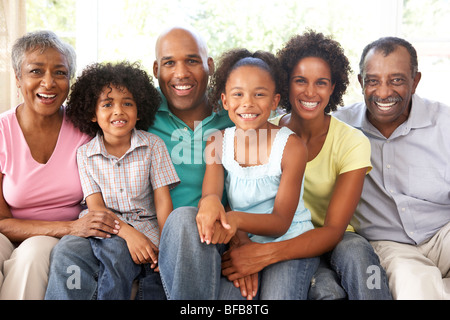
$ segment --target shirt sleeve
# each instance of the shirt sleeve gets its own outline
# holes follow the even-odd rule
[[[370,172],[372,168],[371,159],[371,147],[370,142],[366,136],[360,131],[356,129],[352,128],[342,137],[341,154],[339,165],[339,174],[345,173],[351,171],[363,168],[368,168],[366,174]]]
[[[83,201],[87,197],[92,194],[101,192],[100,186],[96,183],[91,174],[89,170],[89,160],[86,155],[86,148],[82,146],[77,151],[77,162],[80,179],[83,192]]]
[[[162,140],[157,136],[155,142],[152,147],[151,158],[150,173],[150,179],[153,190],[163,187],[168,185],[170,189],[174,188],[180,181],[177,174],[169,154],[166,146]]]

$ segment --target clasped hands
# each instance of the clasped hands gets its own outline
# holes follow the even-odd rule
[[[232,281],[234,285],[240,289],[242,296],[250,300],[256,296],[258,285],[258,272],[247,276],[237,276],[237,272],[231,264],[230,251],[234,248],[244,244],[236,234],[238,231],[237,219],[233,211],[226,212],[224,207],[221,202],[220,198],[215,195],[211,195],[202,198],[196,220],[201,243],[212,244],[230,244],[230,250],[225,253],[222,265],[222,274]],[[250,240],[245,242],[251,242]]]

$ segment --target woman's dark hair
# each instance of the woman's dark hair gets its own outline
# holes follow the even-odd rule
[[[152,125],[161,100],[158,90],[154,87],[152,79],[148,75],[146,71],[141,68],[139,63],[120,62],[116,64],[108,63],[96,63],[91,65],[84,69],[81,75],[71,87],[71,92],[67,104],[67,115],[69,120],[81,131],[91,136],[95,136],[101,129],[97,122],[91,122],[95,115],[98,98],[106,86],[113,86],[117,88],[125,88],[132,94],[137,106],[137,116],[139,119],[136,124],[136,129],[147,130]]]
[[[352,70],[348,59],[345,55],[342,47],[338,42],[329,37],[311,30],[309,30],[303,34],[292,37],[286,44],[277,54],[281,64],[288,75],[286,85],[288,89],[293,68],[297,65],[300,60],[307,57],[315,57],[323,59],[329,65],[331,73],[331,79],[332,83],[335,87],[328,104],[325,110],[325,114],[336,110],[338,106],[343,104],[343,96],[349,84],[349,76]],[[281,103],[288,113],[292,108],[288,95]]]
[[[286,81],[286,75],[284,71],[281,67],[278,60],[272,53],[264,51],[257,51],[253,53],[246,49],[242,48],[238,48],[226,52],[218,59],[218,66],[214,74],[211,78],[210,82],[209,101],[215,110],[222,108],[221,101],[221,94],[225,92],[226,83],[231,72],[237,68],[243,66],[256,66],[268,72],[275,83],[275,92],[282,97],[287,94],[287,89],[284,85]]]

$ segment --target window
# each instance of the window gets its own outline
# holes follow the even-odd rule
[[[94,0],[86,1],[64,0],[26,0],[27,31],[46,28],[54,31],[76,48],[78,59],[78,73],[89,63],[98,61],[139,60],[147,70],[151,72],[154,59],[154,45],[157,36],[164,27],[179,23],[192,25],[206,38],[212,57],[217,58],[223,51],[236,47],[245,47],[251,50],[261,49],[276,52],[293,35],[310,28],[331,35],[342,44],[353,68],[352,83],[344,100],[345,104],[362,100],[362,94],[357,79],[360,54],[367,43],[380,37],[389,35],[403,37],[412,43],[418,51],[419,63],[422,79],[417,91],[419,95],[450,104],[446,91],[448,86],[445,80],[450,71],[450,38],[447,25],[450,14],[450,0],[380,0],[376,1],[362,0],[279,0],[275,1],[253,0],[237,0],[219,1],[197,0],[186,1],[178,0],[139,0]]]

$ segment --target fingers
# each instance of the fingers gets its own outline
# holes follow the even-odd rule
[[[239,287],[241,292],[241,295],[248,300],[252,300],[256,295],[257,293],[258,281],[258,277],[257,273],[252,275],[232,281],[235,286],[235,287]]]
[[[145,244],[134,249],[132,249],[133,252],[132,257],[133,261],[137,264],[147,264],[147,263],[151,264],[151,268],[156,268],[158,263],[158,258],[159,250],[149,239],[145,239],[147,240]]]
[[[203,243],[210,244],[215,230],[214,224],[215,226],[215,221],[210,219],[208,218],[210,217],[200,216],[198,214],[197,219],[197,226],[200,238],[200,241]]]
[[[214,230],[213,235],[211,241],[212,244],[219,244],[217,243],[223,244],[227,244],[231,239],[233,235],[228,232],[228,230],[224,229],[221,223],[222,222],[216,221],[214,226]]]
[[[227,230],[231,228],[231,227],[228,223],[227,216],[225,212],[226,211],[221,211],[220,214],[220,221],[223,227],[223,228],[227,229]]]
[[[118,234],[120,227],[120,223],[116,217],[112,212],[104,211],[89,211],[88,213],[79,219],[73,221],[71,230],[70,234],[82,237],[90,237],[88,236],[107,238],[111,236],[111,234]]]

